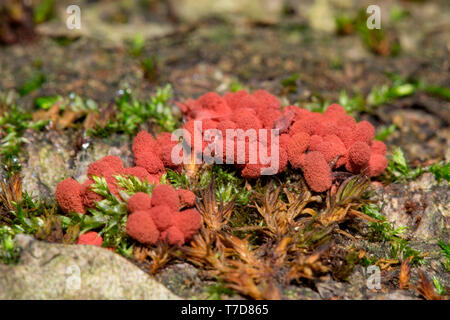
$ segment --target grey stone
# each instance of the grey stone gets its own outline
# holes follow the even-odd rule
[[[0,265],[0,299],[164,299],[181,299],[129,261],[119,255],[99,247],[84,245],[71,245],[53,244],[37,241],[32,236],[18,235],[16,240],[21,252],[19,265],[12,266]]]
[[[409,235],[411,240],[436,241],[436,239],[448,239],[449,234],[450,212],[450,207],[449,188],[448,184],[445,180],[438,184],[432,173],[425,173],[415,180],[400,184],[392,184],[383,189],[378,189],[380,200],[381,212],[390,221],[394,223],[396,227],[407,226]]]
[[[76,138],[75,134],[62,134],[56,131],[40,132],[30,130],[25,133],[26,140],[25,149],[26,158],[22,165],[23,186],[25,191],[44,200],[50,201],[54,201],[54,194],[57,184],[65,178],[72,177],[82,184],[87,178],[86,174],[88,166],[93,162],[107,155],[114,155],[120,157],[126,167],[133,166],[133,160],[131,150],[131,138],[125,135],[113,135],[107,138],[89,138],[84,147],[80,146],[76,147]],[[81,150],[76,149],[81,147]]]

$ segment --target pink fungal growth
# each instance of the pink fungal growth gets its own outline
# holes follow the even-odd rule
[[[253,96],[250,94],[245,94],[247,95],[243,95],[241,99],[238,100],[236,105],[234,108],[235,112],[236,111],[244,109],[251,109],[257,112],[259,108],[259,103],[257,99]]]
[[[345,108],[338,104],[331,104],[325,111],[323,114],[325,118],[337,119],[343,116],[345,116],[347,115],[345,109]]]
[[[144,244],[154,244],[158,242],[167,240],[170,245],[182,245],[194,234],[198,231],[201,225],[201,215],[195,209],[190,209],[179,211],[180,203],[178,197],[182,199],[184,207],[192,207],[194,203],[195,197],[191,191],[182,189],[176,190],[172,187],[168,185],[158,185],[154,190],[151,197],[144,193],[137,193],[130,197],[128,201],[128,208],[131,213],[127,222],[127,234],[134,239]]]
[[[263,128],[268,129],[274,128],[279,129],[279,144],[275,146],[280,148],[279,159],[280,168],[278,172],[285,170],[287,164],[286,159],[294,169],[301,169],[305,174],[305,162],[309,172],[307,155],[312,152],[318,152],[326,163],[334,169],[346,170],[353,173],[368,172],[370,166],[369,161],[373,154],[385,155],[385,147],[383,143],[373,141],[375,133],[374,127],[367,121],[356,122],[354,118],[347,114],[345,108],[338,104],[331,104],[323,114],[314,112],[291,105],[282,109],[278,99],[266,91],[258,90],[251,94],[244,90],[233,93],[226,93],[221,100],[218,94],[207,94],[195,100],[189,100],[182,109],[186,116],[190,113],[184,111],[186,105],[191,109],[206,107],[217,113],[221,113],[220,108],[223,108],[223,116],[217,119],[217,128],[224,134],[226,129],[241,129],[245,131],[251,129],[258,131]],[[258,151],[262,149],[270,150],[269,143],[271,139],[246,142],[246,150],[239,150],[234,146],[226,144],[227,140],[233,143],[240,140],[236,138],[223,137],[223,160],[234,159],[235,166],[241,170],[241,174],[244,178],[251,179],[259,177],[263,169],[267,167],[260,158],[255,162],[251,162],[252,156],[247,147],[253,143],[259,143]],[[196,116],[187,119],[194,120],[204,120]],[[244,159],[244,164],[237,161],[238,157]],[[372,175],[381,169],[370,171]],[[188,122],[185,127],[194,126]],[[377,164],[382,163],[377,160],[372,160]]]
[[[284,149],[286,150],[288,149],[288,145],[290,141],[290,135],[288,134],[281,134],[279,137],[279,146]]]
[[[172,220],[173,212],[170,207],[163,205],[159,205],[161,206],[153,206],[148,212],[152,218],[153,221],[158,229],[158,230],[163,231],[170,227],[172,224]]]
[[[139,242],[144,244],[151,245],[155,244],[159,240],[160,233],[157,227],[147,209],[144,211],[136,211],[129,215],[126,226],[126,231],[128,235]]]
[[[360,141],[357,141],[349,148],[348,153],[348,161],[349,161],[353,164],[359,167],[362,167],[367,164],[370,158],[370,147],[365,143]]]
[[[112,171],[116,173],[120,173],[123,171],[124,167],[121,159],[116,156],[109,155],[102,158],[101,161],[107,164],[108,164]]]
[[[187,240],[198,231],[200,227],[202,222],[200,213],[194,209],[189,209],[177,212],[173,215],[173,222],[174,226],[178,228],[184,235]]]
[[[164,166],[170,168],[175,169],[179,166],[173,162],[172,159],[172,151],[174,147],[178,144],[178,141],[172,141],[171,136],[173,135],[172,134],[168,132],[164,132],[160,134],[159,134],[156,140],[156,143],[158,154],[164,165]]]
[[[261,120],[263,127],[267,129],[272,129],[274,125],[275,120],[279,118],[282,114],[281,111],[272,109],[269,109],[266,111],[258,113],[258,115]]]
[[[154,151],[156,147],[156,142],[155,140],[151,134],[145,131],[140,131],[136,136],[133,141],[132,150],[135,155]]]
[[[242,108],[238,112],[234,113],[232,120],[236,123],[237,127],[244,130],[253,129],[257,130],[263,128],[262,122],[261,121],[257,116],[254,110],[250,108]]]
[[[286,149],[289,161],[291,162],[291,163],[296,160],[293,159],[296,158],[300,155],[304,153],[308,148],[310,143],[310,136],[308,133],[304,132],[300,132],[295,134],[291,137]]]
[[[279,110],[280,108],[280,103],[277,97],[269,93],[268,91],[259,89],[253,92],[252,95],[257,100],[259,104],[258,109],[261,110],[270,110],[268,109]]]
[[[125,168],[123,172],[124,175],[130,175],[136,177],[140,180],[142,181],[146,181],[151,184],[159,184],[161,176],[163,175],[159,174],[152,174],[148,173],[148,171],[141,167],[135,167]]]
[[[148,133],[141,131],[134,140],[132,149],[134,153],[136,166],[124,168],[121,160],[114,156],[107,156],[91,164],[88,169],[88,179],[81,185],[73,179],[67,179],[59,183],[56,189],[55,197],[62,210],[67,213],[73,212],[86,213],[86,208],[93,208],[103,197],[94,192],[90,186],[94,183],[92,176],[102,177],[106,180],[109,190],[119,201],[123,201],[119,192],[120,187],[114,175],[133,176],[142,181],[146,181],[155,185],[152,196],[142,192],[137,192],[127,199],[127,208],[130,213],[126,225],[127,234],[138,242],[148,245],[152,245],[162,240],[166,240],[173,245],[182,245],[200,228],[201,216],[196,210],[191,209],[195,203],[195,196],[191,191],[182,189],[176,190],[168,185],[162,185],[159,180],[166,167],[174,167],[168,160],[168,153],[175,144],[170,141],[170,133],[161,133],[156,140]],[[79,243],[98,244],[101,239],[92,240],[92,233],[80,236]],[[208,119],[203,121],[205,128],[216,126],[216,122]],[[182,208],[187,208],[187,210],[178,211]]]
[[[371,152],[377,154],[384,156],[385,155],[387,150],[386,146],[382,141],[374,140],[371,144]]]
[[[287,108],[293,108],[293,109],[295,112],[296,118],[295,116],[295,121],[302,120],[300,119],[305,119],[314,114],[310,111],[306,109],[302,109],[295,106],[291,106]]]
[[[120,174],[123,170],[123,166],[122,162],[119,157],[111,156],[106,156],[101,159],[96,161],[89,165],[87,173],[88,177],[96,176],[101,178],[102,176],[106,177],[110,176],[114,174]]]
[[[338,128],[335,119],[322,117],[321,121],[318,123],[313,132],[317,135],[324,137],[324,136],[329,135],[336,134],[338,130]]]
[[[261,176],[261,170],[262,166],[259,164],[253,164],[250,163],[246,164],[241,172],[241,176],[244,178],[249,179],[255,179]]]
[[[327,190],[331,187],[332,181],[331,169],[325,159],[322,153],[315,151],[307,153],[304,160],[302,166],[305,179],[309,186],[312,190],[318,192],[322,192]]]
[[[312,151],[316,151],[318,150],[318,146],[323,142],[323,137],[322,137],[318,135],[312,135],[310,141],[309,150]]]
[[[84,214],[86,211],[83,205],[82,191],[82,187],[78,182],[73,179],[69,178],[62,181],[57,185],[55,195],[56,200],[60,206],[62,210],[66,213],[75,212],[79,213]]]
[[[150,196],[146,193],[142,192],[138,192],[134,194],[128,199],[127,205],[128,209],[130,212],[141,211],[150,210],[151,206],[151,196]]]
[[[305,132],[311,135],[315,134],[315,133],[320,122],[322,118],[322,115],[313,113],[312,113],[307,116],[301,118],[295,121],[291,127],[289,133],[291,136],[297,133],[301,132]]]
[[[139,154],[135,154],[135,161],[136,165],[144,168],[148,173],[153,174],[161,174],[165,172],[164,164],[163,163],[156,153],[152,152],[144,152],[146,153]]]
[[[284,148],[280,147],[279,150],[279,165],[278,163],[279,168],[277,173],[281,173],[282,172],[287,168],[288,162],[288,156],[287,152]]]
[[[347,127],[351,129],[353,131],[356,125],[356,121],[352,116],[345,114],[344,115],[340,115],[337,119],[336,123],[338,127],[338,128]]]
[[[208,152],[217,158],[222,143],[224,161],[232,161],[234,166],[239,169],[243,178],[254,179],[268,172],[268,168],[274,168],[269,175],[285,171],[288,166],[296,170],[301,170],[310,189],[318,193],[330,190],[335,172],[345,170],[354,174],[364,174],[373,177],[381,174],[387,166],[386,145],[382,142],[374,140],[375,128],[367,121],[356,122],[354,118],[346,114],[345,109],[337,104],[332,104],[321,114],[294,106],[282,108],[278,99],[266,91],[258,90],[252,93],[242,90],[235,93],[227,93],[223,97],[211,91],[195,100],[191,99],[183,103],[177,103],[187,120],[183,127],[191,136],[184,136],[184,146],[201,145],[201,153]],[[67,213],[74,212],[85,214],[87,209],[95,207],[103,198],[92,190],[93,176],[103,177],[106,181],[110,192],[120,201],[126,201],[129,214],[126,226],[127,235],[141,243],[149,246],[165,240],[172,245],[183,245],[201,228],[202,220],[200,213],[193,208],[195,204],[195,194],[189,190],[181,189],[175,190],[172,186],[159,183],[167,168],[181,172],[183,167],[172,162],[172,150],[179,143],[171,140],[171,133],[164,132],[155,137],[146,131],[140,131],[133,140],[132,149],[136,166],[125,168],[120,158],[110,155],[92,163],[87,170],[87,180],[82,185],[73,179],[66,179],[57,185],[55,197],[62,210]],[[115,175],[130,175],[154,185],[151,197],[148,193],[138,192],[129,197],[120,191]],[[214,135],[210,142],[204,139],[208,129],[217,129],[223,134],[223,141]],[[88,243],[91,236],[89,232],[79,237],[79,241]],[[236,136],[238,129],[245,134],[246,138]],[[262,129],[278,129],[266,135]],[[255,130],[253,135],[247,135],[249,129]],[[193,126],[196,122],[201,124],[201,128]],[[202,140],[193,142],[194,137]],[[271,158],[278,153],[278,158]],[[278,166],[273,167],[273,160]]]
[[[81,186],[81,193],[84,207],[90,208],[95,207],[95,203],[102,200],[104,198],[98,194],[91,189],[90,186],[95,182],[92,180],[88,179],[88,180],[84,182]]]
[[[388,162],[386,158],[382,155],[376,153],[372,153],[370,157],[367,174],[371,177],[377,176],[381,174],[386,168],[388,166]]]
[[[185,240],[185,236],[182,231],[180,231],[177,227],[173,226],[172,226],[165,231],[161,233],[160,240],[166,241],[171,245],[176,245],[180,246],[184,244]]]
[[[97,246],[101,247],[103,242],[103,238],[96,232],[92,231],[88,232],[87,232],[79,236],[77,243],[77,244],[86,245],[90,245]]]
[[[327,162],[330,163],[338,157],[340,156],[344,156],[346,153],[346,149],[344,145],[340,139],[336,136],[336,135],[332,134],[331,135],[327,135],[323,137],[323,141],[317,145],[315,149],[314,150],[321,152]]]
[[[197,99],[197,101],[202,107],[203,108],[212,111],[217,114],[218,117],[223,116],[227,116],[231,113],[231,109],[226,102],[224,98],[221,97],[221,96],[214,92],[210,92],[206,94],[205,94]]]
[[[237,109],[239,106],[239,104],[243,98],[249,96],[250,94],[245,90],[239,90],[239,91],[232,93],[234,92],[229,92],[225,94],[223,98],[227,103],[229,107],[233,110]]]
[[[191,191],[186,189],[178,189],[177,192],[179,199],[181,208],[188,207],[193,207],[195,204],[196,195]]]
[[[177,193],[174,188],[168,185],[164,185],[162,184],[157,186],[156,186],[152,194],[152,206],[160,206],[164,205],[169,207],[170,209],[175,211],[178,210],[178,209],[180,205],[180,201]]]
[[[367,121],[362,121],[358,123],[357,123],[354,130],[353,135],[353,140],[354,142],[359,141],[367,143],[365,144],[370,144],[374,138],[375,136],[375,129],[372,124],[371,124]]]

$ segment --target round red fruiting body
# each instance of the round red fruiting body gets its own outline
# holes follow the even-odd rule
[[[155,206],[151,208],[148,212],[152,218],[152,219],[159,231],[163,231],[167,229],[172,223],[172,217],[173,215],[171,210],[168,206],[164,205],[158,205],[160,206]]]
[[[186,189],[178,189],[177,192],[178,196],[180,200],[180,206],[181,208],[188,207],[193,207],[195,204],[196,195],[191,191]]]
[[[126,226],[126,231],[129,236],[141,243],[149,245],[153,245],[158,241],[160,234],[148,211],[136,211],[129,215]]]
[[[103,240],[101,236],[96,232],[92,231],[89,231],[79,236],[77,243],[77,244],[86,245],[92,245],[101,247],[103,242]]]
[[[184,235],[186,240],[193,235],[198,232],[198,231],[201,226],[201,221],[202,221],[200,213],[194,209],[188,209],[175,213],[173,216],[173,220],[174,226],[178,228]]]
[[[319,192],[323,192],[327,190],[331,187],[332,182],[332,178],[331,169],[326,161],[324,157],[321,153],[316,151],[313,151],[306,154],[302,167],[305,179],[309,187],[314,191]]]
[[[384,156],[385,155],[387,151],[387,147],[386,146],[383,142],[378,140],[373,140],[371,144],[371,152],[374,153]]]
[[[61,208],[65,213],[74,212],[84,214],[86,211],[83,204],[82,193],[82,188],[80,184],[72,178],[69,178],[62,181],[57,185],[55,193],[55,197],[57,202]]]
[[[130,212],[141,211],[149,210],[151,207],[151,196],[146,193],[142,192],[138,192],[134,194],[128,199],[127,205],[128,209]]]
[[[168,206],[171,210],[176,211],[179,209],[180,203],[176,190],[170,185],[161,184],[156,186],[152,193],[152,206]]]

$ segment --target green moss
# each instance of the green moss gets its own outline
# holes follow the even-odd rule
[[[397,130],[397,126],[394,124],[392,124],[388,126],[382,126],[379,128],[377,134],[376,132],[375,140],[379,140],[382,141],[386,140],[387,138],[388,137]]]
[[[222,300],[222,295],[232,296],[236,294],[233,290],[227,287],[221,282],[220,281],[212,285],[205,288],[205,294],[207,295],[206,299],[209,300]]]
[[[373,204],[371,205],[367,205],[362,208],[362,211],[369,216],[378,220],[381,222],[369,223],[369,240],[376,242],[385,242],[389,243],[390,249],[385,258],[394,259],[401,261],[411,257],[411,264],[423,264],[423,255],[419,251],[412,248],[407,240],[402,237],[408,227],[400,227],[396,228],[392,222],[387,221],[385,217],[381,213],[379,208]]]
[[[46,77],[44,73],[40,71],[35,71],[24,83],[19,89],[18,91],[21,96],[24,96],[36,90],[42,86],[46,81]]]
[[[52,0],[41,0],[35,5],[33,9],[34,17],[34,22],[38,24],[46,21],[53,17],[54,9],[54,1]]]
[[[199,184],[200,189],[205,189],[211,182],[213,178],[214,180],[215,191],[217,199],[222,199],[224,203],[231,202],[234,198],[236,206],[246,206],[249,202],[250,192],[245,187],[245,181],[242,179],[236,176],[236,172],[233,169],[217,165],[215,165],[203,173],[200,179]]]
[[[10,264],[14,264],[18,262],[19,253],[15,244],[14,238],[18,234],[35,234],[44,224],[43,215],[49,210],[49,206],[45,203],[41,201],[33,199],[28,193],[24,192],[21,197],[20,201],[11,203],[13,207],[8,213],[8,215],[0,215],[0,259],[5,263]],[[8,210],[8,206],[4,203],[2,203],[0,209],[3,211]]]
[[[131,135],[136,134],[142,124],[151,118],[165,131],[173,132],[179,125],[179,120],[172,114],[172,106],[169,102],[173,94],[172,88],[169,84],[162,88],[157,88],[156,94],[145,101],[138,100],[133,95],[130,89],[121,90],[120,95],[116,101],[117,112],[104,128],[99,128],[90,131],[90,134],[106,137],[113,133],[123,133]]]
[[[32,128],[33,129],[41,129],[46,125],[48,121],[40,121],[34,122],[30,113],[25,112],[14,104],[7,104],[5,110],[0,116],[0,129],[4,131],[6,134],[0,141],[0,154],[2,162],[9,178],[13,174],[19,171],[20,167],[20,163],[19,158],[23,149],[22,146],[26,141],[23,135],[26,129]],[[2,104],[0,100],[0,105]]]
[[[411,168],[408,164],[404,154],[400,147],[395,147],[393,155],[389,158],[388,166],[386,171],[389,181],[394,182],[404,181],[409,180],[413,180],[421,175],[426,172],[432,172],[438,182],[445,180],[450,184],[450,163],[446,163],[440,162],[429,166],[423,167],[419,166],[416,168]]]
[[[449,272],[450,272],[450,243],[446,244],[445,243],[444,241],[440,240],[438,240],[438,243],[441,248],[446,260],[444,264],[445,269]]]
[[[15,234],[9,227],[5,226],[0,226],[0,261],[4,263],[4,264],[13,265],[18,263],[20,254],[19,250],[17,248],[14,238]]]

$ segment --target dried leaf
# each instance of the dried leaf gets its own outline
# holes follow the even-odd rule
[[[52,107],[47,110],[40,110],[33,113],[32,117],[34,122],[39,121],[50,121],[51,125],[53,125],[54,126],[57,122],[59,114],[60,109],[61,101],[57,101]]]
[[[137,245],[133,250],[133,255],[134,259],[140,262],[146,262],[147,258],[149,258],[151,262],[149,268],[149,273],[153,275],[163,268],[166,264],[172,260],[174,251],[178,248],[171,245],[170,247],[166,240],[158,243],[156,247],[152,248]]]
[[[433,284],[419,268],[419,276],[420,278],[418,286],[415,290],[420,294],[427,300],[442,300],[442,298],[436,291]]]
[[[67,108],[59,118],[57,122],[57,127],[60,129],[64,129],[69,127],[73,125],[75,121],[83,116],[87,112],[83,111],[73,111],[72,109],[68,108]]]
[[[22,198],[22,180],[19,174],[14,174],[7,182],[3,181],[0,181],[0,191],[1,189],[0,198],[1,205],[0,210],[0,220],[3,219],[10,222],[10,213],[16,210],[15,203],[21,202]]]
[[[402,263],[399,276],[399,289],[405,289],[409,287],[410,275],[411,267],[410,265],[411,257],[402,262]]]
[[[200,197],[196,199],[196,206],[198,210],[202,215],[204,224],[211,230],[216,232],[220,231],[227,225],[232,213],[234,206],[234,200],[224,205],[222,199],[217,203],[214,190],[214,179],[206,190],[202,191]]]

